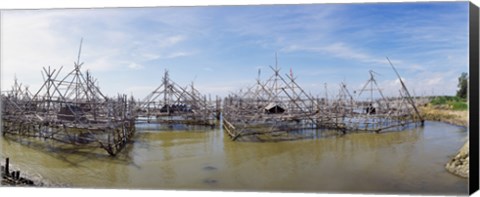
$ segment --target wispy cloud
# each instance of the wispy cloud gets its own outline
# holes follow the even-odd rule
[[[35,84],[41,81],[41,67],[45,66],[64,67],[64,72],[73,69],[73,62],[76,62],[80,38],[84,39],[81,56],[81,60],[84,64],[83,69],[97,72],[108,72],[126,69],[138,70],[144,68],[146,62],[157,59],[169,59],[188,56],[193,53],[172,49],[172,48],[188,39],[184,35],[135,30],[130,23],[140,20],[145,16],[127,9],[102,9],[100,10],[41,10],[7,11],[2,13],[2,45],[3,49],[2,60],[2,89],[8,88],[13,82],[13,76],[17,73],[18,78],[28,84]]]
[[[141,69],[145,67],[141,65],[133,62],[129,64],[128,63],[128,68],[135,69]]]
[[[284,48],[280,51],[289,52],[316,52],[328,56],[359,61],[366,63],[387,64],[389,62],[385,59],[380,59],[376,56],[369,54],[363,51],[358,49],[354,49],[346,44],[344,43],[338,42],[322,47],[311,47],[307,46],[291,45]]]
[[[360,4],[336,4],[314,5],[240,6],[98,9],[44,10],[17,10],[2,12],[2,88],[8,88],[13,82],[14,73],[25,84],[31,84],[31,89],[42,81],[40,71],[42,66],[64,67],[64,71],[72,69],[77,57],[80,37],[84,39],[81,56],[84,69],[89,69],[111,95],[126,91],[145,95],[148,88],[157,83],[165,68],[171,70],[180,84],[187,84],[198,75],[198,86],[207,93],[225,94],[254,83],[258,68],[262,68],[262,76],[269,75],[268,65],[275,65],[274,53],[279,53],[279,65],[283,66],[282,73],[292,68],[300,83],[315,94],[323,95],[323,84],[328,83],[332,88],[344,79],[352,87],[367,81],[370,68],[380,73],[378,80],[387,92],[397,93],[396,77],[385,57],[389,57],[409,87],[415,88],[418,92],[439,89],[449,94],[455,93],[457,76],[468,67],[468,29],[467,19],[468,3]],[[240,81],[251,81],[251,83],[235,83]],[[120,84],[129,80],[128,86]]]

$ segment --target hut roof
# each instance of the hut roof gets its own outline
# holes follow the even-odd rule
[[[265,108],[266,111],[270,113],[282,113],[286,110],[284,108],[279,105],[275,103],[269,103]]]

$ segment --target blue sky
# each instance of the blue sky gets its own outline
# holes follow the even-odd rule
[[[161,84],[161,78],[165,69],[169,70],[171,78],[180,85],[185,86],[193,82],[198,89],[205,94],[225,96],[229,93],[254,84],[259,68],[262,78],[267,79],[272,73],[268,66],[275,65],[275,53],[278,53],[278,64],[283,74],[288,74],[292,70],[300,86],[314,95],[325,95],[325,82],[330,95],[336,95],[340,81],[346,83],[351,91],[360,89],[369,78],[369,69],[381,74],[375,77],[383,90],[389,96],[397,95],[400,84],[385,57],[389,57],[397,68],[411,91],[418,95],[444,94],[453,95],[457,88],[457,79],[461,72],[468,72],[468,2],[443,3],[395,3],[235,6],[136,8],[74,9],[28,10],[10,10],[2,12],[2,71],[1,76],[2,90],[9,89],[15,75],[21,83],[29,85],[32,92],[38,89],[42,82],[41,70],[43,66],[64,67],[62,73],[72,70],[77,57],[80,38],[84,38],[81,59],[84,64],[83,69],[88,69],[98,81],[103,92],[113,97],[117,93],[132,94],[141,99]]]

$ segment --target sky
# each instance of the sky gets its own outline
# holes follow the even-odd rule
[[[63,68],[60,77],[72,70],[78,55],[80,40],[83,39],[80,61],[84,63],[81,70],[89,70],[97,80],[102,92],[110,97],[120,93],[133,95],[140,100],[161,84],[164,71],[168,70],[171,79],[183,87],[192,84],[204,94],[224,96],[255,84],[260,69],[260,78],[265,79],[274,74],[268,66],[275,66],[277,53],[277,63],[283,75],[293,73],[299,85],[314,96],[337,95],[341,81],[346,84],[350,91],[360,90],[370,77],[369,70],[375,71],[375,79],[386,96],[396,96],[401,86],[386,57],[392,61],[412,94],[417,95],[455,95],[457,88],[458,78],[462,72],[468,72],[468,2],[425,2],[421,3],[380,3],[232,6],[168,7],[140,8],[47,9],[29,10],[5,10],[1,12],[1,91],[10,89],[15,77],[32,92],[36,92],[43,82],[41,73],[42,67]]]

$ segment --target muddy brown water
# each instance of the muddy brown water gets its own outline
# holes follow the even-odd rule
[[[78,188],[107,188],[201,190],[268,191],[364,193],[382,193],[466,195],[469,181],[446,172],[444,166],[456,153],[466,140],[468,134],[465,128],[438,122],[426,122],[424,127],[395,132],[377,134],[371,133],[358,133],[341,136],[293,141],[265,143],[243,142],[233,142],[221,129],[191,128],[187,130],[176,128],[172,131],[160,131],[166,129],[153,125],[143,125],[138,128],[133,141],[118,157],[112,158],[106,155],[104,151],[84,149],[59,145],[51,141],[40,139],[21,140],[8,137],[0,137],[0,154],[2,158],[8,156],[15,167],[41,178],[53,184]]]

